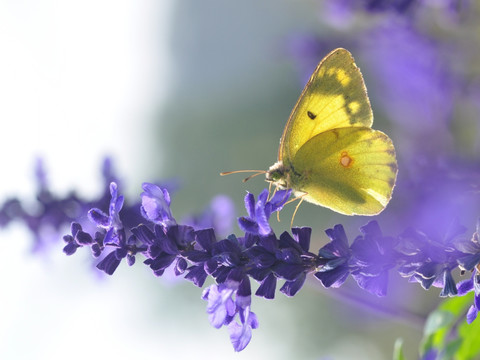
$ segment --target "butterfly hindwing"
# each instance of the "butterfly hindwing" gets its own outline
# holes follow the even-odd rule
[[[346,127],[371,127],[373,120],[372,112],[362,75],[351,54],[347,50],[339,48],[333,51],[320,62],[303,91],[288,121],[282,136],[279,152],[279,160],[289,162],[306,142],[318,134],[331,129]]]
[[[381,212],[390,200],[397,173],[397,167],[394,147],[389,137],[382,132],[366,127],[344,127],[323,132],[315,136],[306,142],[297,153],[292,163],[291,175],[291,186],[298,194],[307,193],[304,198],[308,201],[347,215],[373,215]]]

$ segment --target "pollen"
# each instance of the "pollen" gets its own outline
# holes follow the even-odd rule
[[[340,163],[343,167],[348,168],[353,164],[353,160],[348,154],[346,151],[341,152]]]

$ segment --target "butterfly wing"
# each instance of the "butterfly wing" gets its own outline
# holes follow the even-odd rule
[[[382,211],[390,200],[395,182],[397,171],[397,166],[394,147],[389,137],[382,132],[366,127],[344,127],[323,132],[315,136],[306,142],[296,154],[291,164],[292,168],[290,174],[291,187],[297,192],[306,193],[305,200],[331,209],[337,212],[348,215],[374,215]]]
[[[314,136],[330,129],[355,126],[362,127],[371,127],[373,120],[372,112],[362,75],[351,54],[347,50],[339,48],[327,55],[319,64],[308,82],[291,114],[283,133],[280,144],[278,159],[288,163],[306,142]]]

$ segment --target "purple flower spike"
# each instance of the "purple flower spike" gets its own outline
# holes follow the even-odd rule
[[[147,183],[143,183],[142,187],[144,191],[141,195],[142,202],[141,211],[143,217],[148,220],[160,225],[165,226],[175,225],[176,222],[171,213],[170,208],[170,195],[166,189],[162,189],[155,184]]]
[[[434,231],[410,227],[397,236],[385,236],[375,220],[360,228],[360,233],[350,245],[342,224],[325,231],[330,241],[316,253],[309,252],[312,228],[294,228],[277,236],[269,225],[270,216],[283,208],[292,191],[276,191],[271,199],[266,189],[256,197],[248,192],[245,198],[246,216],[237,220],[244,233],[225,237],[221,232],[226,232],[232,217],[232,204],[228,198],[218,196],[203,216],[191,216],[191,224],[177,224],[170,210],[171,199],[168,191],[150,183],[144,183],[140,203],[125,206],[123,196],[119,195],[117,183],[112,182],[100,200],[83,203],[72,195],[66,201],[54,198],[48,190],[44,174],[39,169],[37,179],[41,190],[37,197],[53,228],[65,223],[66,214],[70,214],[71,233],[64,236],[65,246],[63,250],[69,256],[79,248],[89,246],[95,258],[100,258],[97,268],[109,275],[113,274],[124,259],[130,267],[135,263],[138,253],[144,256],[143,263],[149,266],[156,276],[162,276],[169,266],[176,275],[190,281],[202,288],[209,276],[216,283],[204,290],[202,297],[207,301],[207,312],[210,323],[216,328],[227,327],[235,351],[242,351],[252,339],[252,330],[258,327],[257,317],[251,310],[251,278],[260,283],[255,295],[273,300],[279,280],[280,292],[287,296],[295,296],[305,283],[307,275],[312,274],[326,287],[340,287],[350,274],[361,288],[378,296],[384,296],[387,290],[389,271],[396,267],[401,275],[427,289],[433,286],[441,288],[440,297],[462,295],[474,290],[474,301],[467,313],[467,322],[471,323],[477,318],[480,307],[480,221],[471,240],[464,236],[466,229],[456,220],[445,232],[443,217],[437,218],[435,212],[428,215],[437,226]],[[43,229],[38,218],[26,212],[19,201],[11,200],[0,207],[0,227],[20,216],[35,233]],[[101,229],[87,233],[85,223],[74,222],[73,209],[89,209],[88,218]],[[457,268],[474,272],[471,279],[455,284],[452,272]],[[107,162],[105,168],[105,179],[114,178]],[[54,210],[58,208],[61,203],[66,213],[59,218]]]

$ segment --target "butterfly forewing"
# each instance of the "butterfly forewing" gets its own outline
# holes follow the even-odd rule
[[[290,116],[281,139],[278,157],[286,163],[291,162],[297,152],[308,140],[321,133],[332,129],[346,127],[371,127],[373,120],[372,112],[362,75],[351,54],[347,50],[339,48],[333,51],[322,60],[308,82]]]

